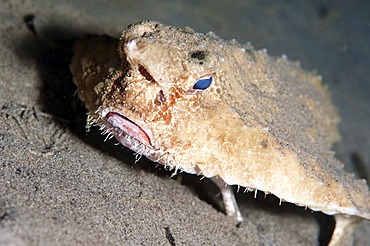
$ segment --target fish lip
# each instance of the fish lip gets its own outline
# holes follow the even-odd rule
[[[111,109],[105,107],[100,113],[100,117],[105,121],[111,125],[115,130],[113,133],[117,140],[124,144],[120,141],[122,133],[125,135],[135,139],[141,143],[148,147],[153,148],[150,135],[147,130],[146,130],[136,122],[130,118],[126,115]],[[131,146],[126,146],[129,147]]]

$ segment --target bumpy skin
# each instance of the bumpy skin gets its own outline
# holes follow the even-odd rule
[[[285,57],[273,58],[264,51],[254,50],[251,45],[241,45],[234,41],[225,41],[212,33],[204,34],[196,33],[190,28],[177,28],[150,21],[145,21],[128,27],[123,33],[119,41],[106,36],[87,37],[76,45],[71,67],[80,97],[90,112],[89,124],[96,123],[124,145],[149,158],[171,168],[208,177],[220,176],[228,185],[238,185],[250,190],[258,189],[275,195],[282,200],[329,214],[353,215],[370,219],[370,196],[365,180],[357,180],[342,170],[343,165],[333,157],[333,153],[329,149],[330,145],[339,138],[336,127],[339,120],[336,109],[332,106],[327,90],[321,83],[321,76],[302,70],[298,64],[288,61]],[[212,83],[208,88],[195,90],[193,86],[199,79],[212,77]]]

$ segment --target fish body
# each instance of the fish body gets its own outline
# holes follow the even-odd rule
[[[89,36],[76,43],[71,69],[79,96],[89,111],[88,124],[97,124],[126,147],[172,169],[221,180],[228,185],[237,185],[251,191],[260,190],[268,194],[274,194],[282,200],[329,214],[370,219],[370,200],[369,189],[364,180],[355,180],[353,176],[343,171],[343,164],[336,159],[329,147],[340,138],[337,129],[339,118],[336,108],[331,104],[330,96],[319,75],[303,70],[297,62],[291,62],[284,56],[277,58],[269,56],[265,50],[256,50],[249,44],[241,45],[234,40],[226,41],[211,32],[206,34],[197,33],[190,28],[178,28],[151,21],[144,21],[127,27],[119,40],[106,36]]]

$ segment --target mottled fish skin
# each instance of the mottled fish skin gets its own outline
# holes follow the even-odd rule
[[[335,159],[329,146],[340,138],[336,128],[339,121],[337,110],[331,103],[328,91],[321,83],[321,77],[312,72],[304,71],[297,62],[291,62],[284,56],[278,58],[270,57],[265,50],[255,50],[250,44],[242,45],[233,40],[229,42],[218,37],[213,33],[203,34],[194,32],[191,28],[178,28],[151,21],[144,21],[127,27],[119,41],[107,36],[89,36],[76,44],[71,66],[79,96],[89,111],[89,125],[96,123],[127,147],[173,169],[203,175],[207,177],[219,177],[230,185],[238,185],[250,190],[259,190],[275,195],[284,201],[289,202],[331,215],[336,214],[353,215],[370,220],[370,200],[369,189],[364,180],[355,180],[353,176],[344,172],[342,163]]]

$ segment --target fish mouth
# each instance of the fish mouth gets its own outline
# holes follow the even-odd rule
[[[113,134],[119,142],[127,147],[131,148],[132,146],[127,145],[131,145],[128,141],[127,136],[128,136],[137,140],[141,143],[149,147],[152,147],[151,140],[147,132],[140,126],[132,120],[125,116],[119,113],[111,111],[107,111],[103,113],[102,118],[113,126],[115,130]]]

